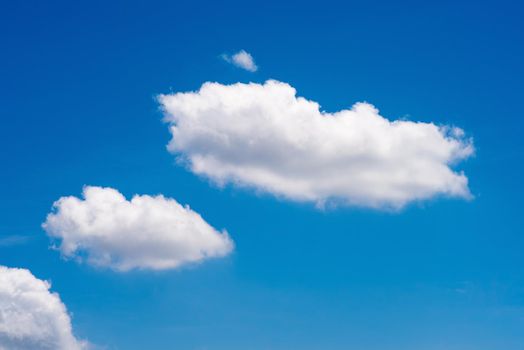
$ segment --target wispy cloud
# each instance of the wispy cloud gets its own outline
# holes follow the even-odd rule
[[[0,247],[5,247],[19,245],[27,243],[31,238],[31,236],[17,235],[12,235],[8,236],[4,236],[0,237]]]
[[[220,55],[225,61],[245,70],[252,72],[259,70],[257,66],[252,55],[245,50],[241,50],[233,55],[225,54]]]

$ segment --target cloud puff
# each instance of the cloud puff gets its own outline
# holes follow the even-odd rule
[[[167,148],[188,165],[191,171],[208,178],[220,185],[228,183],[252,188],[296,201],[307,201],[322,205],[327,202],[377,208],[398,209],[412,201],[428,199],[438,195],[467,198],[471,196],[468,187],[468,179],[463,173],[452,171],[451,166],[473,154],[474,148],[470,139],[466,139],[461,129],[428,123],[399,120],[391,121],[381,116],[375,107],[367,103],[357,103],[351,109],[330,113],[321,111],[318,103],[296,96],[296,90],[288,84],[276,81],[268,81],[264,84],[242,84],[224,85],[217,83],[204,83],[198,92],[177,93],[158,96],[173,138]]]
[[[87,343],[77,340],[72,333],[71,321],[65,306],[61,301],[58,294],[50,292],[50,284],[33,276],[29,270],[0,266],[0,349],[33,350],[37,349],[60,350],[78,350],[87,348]]]
[[[258,68],[251,54],[250,54],[244,50],[240,50],[240,51],[233,55],[222,54],[224,55],[220,56],[227,62],[235,65],[236,66],[251,72],[255,72]]]
[[[67,258],[76,258],[92,265],[112,268],[119,271],[125,271],[136,268],[158,270],[176,268],[183,264],[201,261],[208,258],[225,256],[233,250],[233,243],[226,232],[219,233],[189,207],[180,205],[177,201],[161,196],[136,195],[128,201],[121,193],[114,189],[88,186],[83,189],[84,200],[74,197],[63,197],[54,203],[54,212],[49,214],[43,226],[49,236],[61,240],[58,249]]]

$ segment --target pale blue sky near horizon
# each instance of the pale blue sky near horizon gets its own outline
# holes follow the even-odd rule
[[[76,336],[106,349],[277,350],[281,349],[436,350],[519,350],[524,348],[524,234],[521,221],[524,149],[522,112],[524,67],[524,6],[516,1],[417,2],[413,1],[332,2],[288,2],[92,1],[2,2],[0,14],[1,80],[0,265],[29,268],[37,278],[50,280],[72,316],[73,329]],[[346,207],[319,209],[308,203],[296,203],[229,186],[221,188],[179,166],[165,148],[170,136],[155,97],[162,93],[197,90],[204,82],[262,82],[273,78],[293,85],[300,96],[319,102],[325,111],[337,111],[364,100],[374,104],[384,117],[459,126],[474,139],[476,155],[456,166],[467,175],[473,200],[439,198],[412,204],[398,212]],[[120,273],[62,259],[41,228],[54,200],[66,195],[80,196],[83,185],[110,186],[127,195],[161,193],[193,208],[217,229],[226,229],[235,241],[235,250],[227,257],[167,271],[135,271]],[[239,69],[220,58],[243,49],[252,54],[259,68],[255,73]]]

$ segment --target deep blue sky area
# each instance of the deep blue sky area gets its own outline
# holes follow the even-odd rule
[[[3,1],[0,6],[0,265],[29,268],[36,277],[50,281],[71,314],[75,335],[105,349],[253,350],[524,350],[524,235],[522,213],[524,166],[523,114],[524,88],[524,5],[517,1],[320,1],[316,2],[264,1]],[[476,155],[457,165],[468,177],[473,200],[437,199],[411,205],[398,212],[343,207],[320,209],[311,204],[295,203],[247,190],[219,187],[181,167],[165,149],[170,136],[155,96],[161,93],[196,90],[205,82],[263,82],[268,79],[284,81],[296,88],[299,95],[318,102],[324,111],[337,111],[364,100],[373,104],[389,119],[401,118],[460,126],[474,140]],[[84,185],[111,186],[126,194],[163,194],[191,206],[216,228],[226,228],[236,244],[234,253],[227,257],[167,271],[135,271],[120,273],[62,259],[40,227],[55,200],[66,195],[79,196]],[[251,53],[260,69],[253,73],[238,69],[219,57],[242,49]]]

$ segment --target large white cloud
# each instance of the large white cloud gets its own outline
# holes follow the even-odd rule
[[[218,232],[212,227],[197,213],[186,206],[182,206],[175,200],[160,196],[136,195],[129,201],[121,193],[114,189],[88,186],[83,189],[84,200],[72,196],[59,198],[54,204],[54,212],[49,214],[43,227],[50,236],[60,241],[58,248],[65,257],[74,257],[93,265],[107,267],[120,271],[125,271],[136,268],[157,270],[175,268],[183,264],[201,261],[208,258],[225,256],[233,250],[233,243],[226,232]]]
[[[87,343],[76,339],[72,332],[71,321],[65,306],[61,301],[58,294],[50,292],[50,284],[33,276],[29,270],[0,266],[0,349],[5,350],[15,349],[20,350],[78,350],[87,348]]]
[[[196,92],[177,93],[158,96],[173,137],[167,148],[186,163],[192,172],[206,177],[221,185],[228,183],[249,187],[296,201],[309,201],[321,206],[327,202],[378,208],[400,208],[411,201],[428,199],[438,195],[469,198],[468,179],[463,173],[454,171],[451,166],[473,154],[474,150],[471,139],[467,139],[459,128],[402,120],[391,121],[381,116],[375,107],[367,103],[357,103],[350,109],[332,113],[322,112],[318,103],[296,96],[296,90],[288,84],[276,81],[268,81],[264,84],[242,84],[225,85],[207,82]]]

